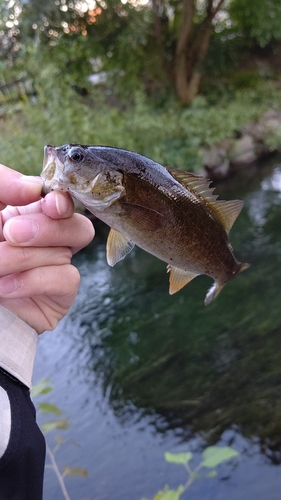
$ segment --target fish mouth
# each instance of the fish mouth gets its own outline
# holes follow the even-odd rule
[[[62,178],[63,173],[65,168],[62,162],[58,158],[56,149],[53,145],[48,145],[44,147],[44,151],[43,168],[41,174],[43,181],[42,195],[44,196],[53,190],[57,190],[66,191],[67,187],[63,185]]]

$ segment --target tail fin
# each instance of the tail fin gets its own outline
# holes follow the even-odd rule
[[[215,282],[208,291],[205,298],[204,302],[205,306],[209,305],[218,295],[221,291],[224,288],[225,284],[220,285],[219,283]]]
[[[242,272],[247,269],[252,265],[248,263],[239,263],[239,268],[238,273]]]
[[[219,284],[216,281],[208,291],[205,298],[204,303],[206,306],[210,304],[218,295],[224,287],[226,283],[222,284]],[[239,263],[239,267],[237,273],[235,274],[242,272],[250,267],[250,263]]]

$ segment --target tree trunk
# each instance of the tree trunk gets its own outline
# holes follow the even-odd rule
[[[184,0],[183,7],[182,25],[177,45],[175,63],[175,84],[177,93],[179,98],[184,105],[189,105],[198,93],[202,77],[202,65],[208,49],[212,30],[212,22],[215,16],[222,6],[224,0],[220,0],[214,9],[214,0],[208,0],[206,15],[199,31],[193,37],[193,20],[195,9],[195,0]],[[191,38],[193,39],[191,45]]]
[[[196,96],[198,94],[202,77],[202,64],[205,58],[209,45],[211,33],[210,27],[206,27],[198,36],[189,52],[185,51],[176,57],[176,65],[175,80],[177,93],[182,103],[188,105]]]

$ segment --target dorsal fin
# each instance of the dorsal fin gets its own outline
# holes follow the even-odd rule
[[[215,202],[218,196],[213,194],[214,188],[210,188],[211,181],[202,176],[197,175],[184,171],[172,168],[168,168],[168,170],[173,177],[187,189],[192,192],[197,196],[201,196],[207,201],[211,202]]]
[[[218,196],[213,194],[214,188],[209,187],[211,182],[203,177],[173,168],[169,168],[168,170],[174,178],[186,188],[197,196],[204,198],[222,224],[226,231],[229,232],[240,212],[243,206],[243,201],[237,200],[226,201],[224,200],[217,200]]]
[[[229,201],[220,200],[209,203],[212,209],[221,222],[228,234],[235,221],[243,207],[244,203],[240,200],[233,200]]]

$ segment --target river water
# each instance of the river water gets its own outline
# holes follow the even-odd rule
[[[105,227],[100,228],[94,242],[74,258],[82,277],[81,287],[74,306],[54,332],[44,334],[40,339],[34,374],[35,383],[46,377],[53,383],[53,392],[34,400],[57,404],[70,424],[68,429],[51,431],[46,437],[50,448],[54,448],[56,435],[64,440],[55,456],[59,467],[85,468],[87,476],[66,476],[65,483],[71,500],[139,500],[152,497],[166,484],[174,488],[188,480],[183,466],[165,463],[164,452],[192,451],[193,459],[190,465],[195,468],[205,447],[212,444],[233,446],[240,454],[238,460],[218,466],[216,478],[198,478],[180,498],[196,500],[276,500],[280,498],[281,482],[281,244],[281,158],[277,156],[238,173],[216,187],[221,199],[244,199],[245,205],[231,232],[230,239],[238,260],[251,263],[251,267],[228,284],[217,299],[207,308],[203,303],[205,295],[213,280],[207,277],[198,277],[174,296],[168,295],[168,278],[164,263],[137,248],[112,269],[107,265],[105,257]],[[44,500],[64,499],[53,470],[46,468]],[[39,424],[54,417],[38,414]]]

